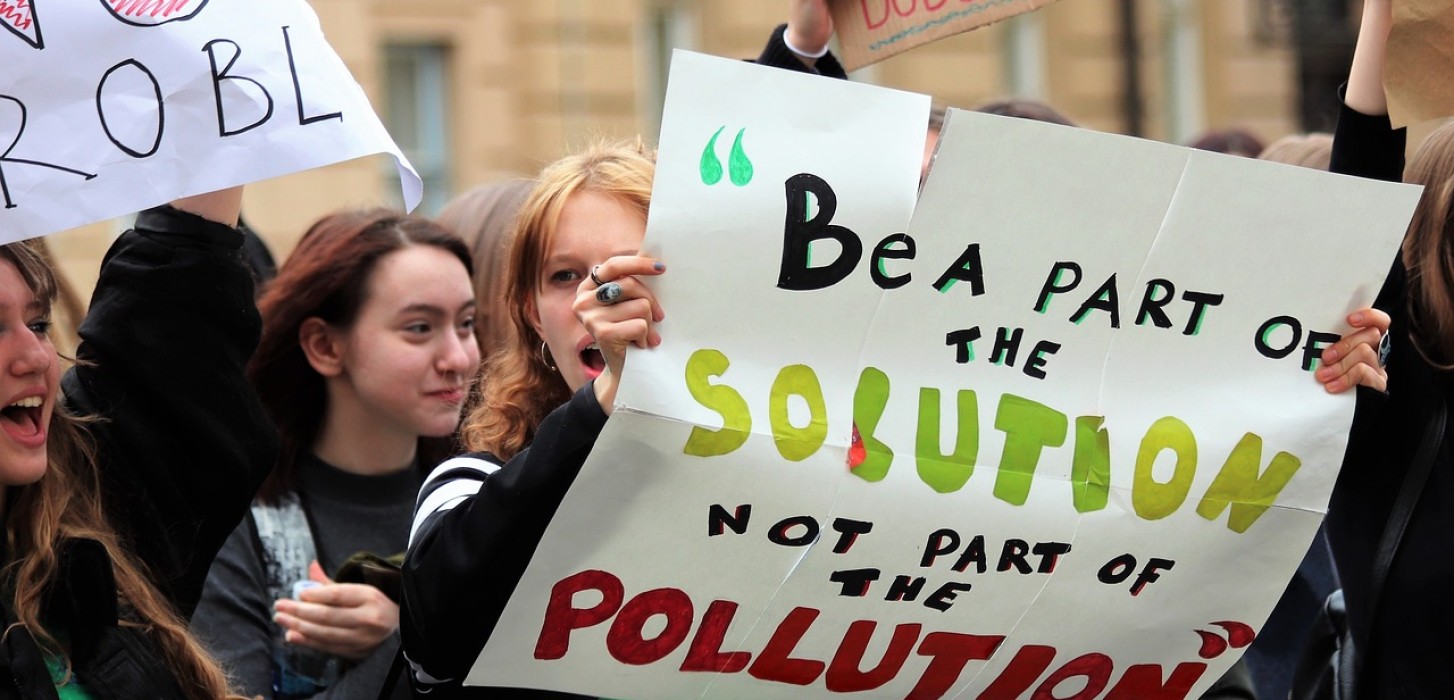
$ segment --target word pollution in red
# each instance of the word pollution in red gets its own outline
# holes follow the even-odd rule
[[[833,693],[857,693],[879,689],[900,675],[912,655],[927,660],[906,699],[927,700],[944,697],[974,664],[1002,653],[1003,635],[924,630],[921,623],[896,624],[881,659],[863,658],[880,624],[871,620],[855,620],[844,625],[822,618],[820,609],[799,605],[781,619],[765,645],[755,650],[724,650],[725,636],[740,606],[731,600],[712,600],[698,619],[697,606],[685,591],[668,587],[644,591],[628,599],[620,578],[602,570],[585,570],[562,579],[552,589],[533,656],[539,660],[560,660],[570,652],[572,632],[608,623],[605,650],[620,663],[638,667],[655,664],[687,646],[678,670],[685,673],[746,674],[761,681],[807,687],[816,684]],[[1136,664],[1119,670],[1109,654],[1089,653],[1063,660],[1052,645],[1025,645],[1013,651],[1010,662],[974,697],[978,700],[1093,700],[1182,700],[1208,668],[1200,661],[1179,662],[1168,675],[1161,664]],[[814,658],[796,649],[809,630],[833,625],[843,626],[841,640],[830,658]],[[601,601],[587,607],[574,606],[578,593]],[[1237,639],[1233,646],[1241,646],[1251,639]]]

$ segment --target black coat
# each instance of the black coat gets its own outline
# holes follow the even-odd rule
[[[1369,589],[1379,542],[1401,486],[1439,400],[1454,408],[1451,374],[1435,369],[1413,345],[1409,333],[1409,308],[1404,266],[1397,259],[1375,306],[1391,314],[1388,394],[1361,390],[1345,459],[1330,501],[1326,529],[1344,592],[1349,621],[1358,640],[1362,669],[1359,696],[1382,698],[1448,697],[1447,666],[1454,647],[1448,632],[1454,625],[1454,600],[1448,596],[1448,583],[1454,576],[1454,561],[1448,554],[1454,547],[1454,466],[1449,441],[1454,429],[1448,427],[1388,575],[1374,613]],[[1405,131],[1392,129],[1387,115],[1366,116],[1344,106],[1340,115],[1333,148],[1331,171],[1391,181],[1402,179]]]

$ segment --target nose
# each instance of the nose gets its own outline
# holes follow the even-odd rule
[[[15,333],[8,349],[12,354],[8,364],[9,372],[15,376],[27,376],[44,374],[55,360],[53,349],[38,336],[26,330],[20,333]]]
[[[462,377],[467,377],[473,373],[478,366],[480,361],[478,345],[475,340],[473,333],[462,334],[456,333],[445,333],[442,346],[436,358],[436,370],[442,374],[455,374]]]

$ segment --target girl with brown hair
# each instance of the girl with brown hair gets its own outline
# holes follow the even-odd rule
[[[81,327],[77,365],[62,378],[56,350],[46,334],[57,287],[55,275],[33,244],[15,243],[0,247],[0,446],[0,484],[4,484],[5,563],[0,572],[4,626],[0,654],[11,683],[0,682],[0,698],[104,697],[153,700],[157,698],[215,699],[229,692],[222,672],[185,630],[212,556],[238,518],[275,454],[271,429],[247,386],[242,369],[255,344],[258,325],[250,276],[236,257],[243,236],[234,229],[241,193],[238,189],[184,199],[143,213],[107,254],[88,315]]]
[[[259,300],[264,332],[247,372],[281,436],[282,450],[250,513],[231,535],[213,565],[193,627],[248,694],[279,698],[372,698],[378,694],[397,650],[398,597],[385,577],[337,584],[332,580],[350,559],[369,568],[404,550],[415,495],[426,471],[453,451],[453,437],[480,354],[474,336],[475,305],[469,252],[460,240],[434,221],[387,210],[333,213],[312,226]],[[294,596],[295,583],[307,588]]]

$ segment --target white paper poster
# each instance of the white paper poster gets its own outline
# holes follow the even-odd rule
[[[211,191],[380,152],[396,158],[408,208],[420,200],[421,181],[378,120],[362,91],[324,38],[314,13],[303,0],[15,0],[0,5],[0,51],[11,68],[0,76],[0,242],[20,240],[121,215],[182,196]]]
[[[1326,394],[1310,372],[1318,351],[1345,330],[1343,316],[1373,300],[1418,196],[1414,189],[1035,122],[953,111],[916,210],[913,206],[927,98],[681,53],[674,61],[646,248],[669,266],[654,286],[666,312],[660,348],[630,354],[616,409],[468,680],[472,684],[548,688],[614,698],[1190,698],[1215,681],[1255,637],[1318,527],[1341,459],[1354,399]]]

